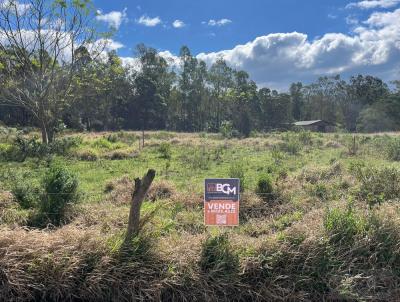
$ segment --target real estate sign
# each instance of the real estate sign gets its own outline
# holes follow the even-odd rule
[[[239,179],[221,179],[205,179],[204,208],[204,221],[205,225],[214,226],[237,226],[239,223],[239,203],[240,183]]]

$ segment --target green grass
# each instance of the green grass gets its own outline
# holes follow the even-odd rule
[[[187,300],[233,300],[248,289],[249,296],[242,299],[249,300],[265,295],[267,300],[276,298],[300,300],[305,297],[322,300],[332,297],[342,300],[356,298],[360,300],[376,299],[387,300],[397,293],[389,288],[384,294],[358,281],[357,276],[365,276],[379,283],[374,271],[383,268],[392,284],[398,284],[400,277],[395,267],[400,263],[400,241],[396,234],[400,231],[398,197],[389,194],[380,202],[371,203],[382,186],[387,190],[385,180],[369,191],[355,172],[357,167],[370,167],[379,178],[383,178],[380,171],[391,171],[395,180],[400,170],[400,163],[384,152],[394,138],[390,136],[358,136],[358,151],[353,155],[344,143],[349,137],[345,134],[286,133],[259,133],[248,139],[224,139],[218,134],[181,134],[163,131],[146,133],[145,149],[139,149],[140,133],[130,132],[78,134],[83,139],[65,155],[52,158],[64,163],[79,178],[80,203],[72,208],[70,224],[50,231],[48,237],[45,232],[27,232],[32,236],[27,239],[18,231],[29,219],[30,212],[19,207],[8,198],[3,204],[1,192],[10,191],[16,180],[38,185],[52,160],[48,157],[27,159],[23,162],[12,162],[0,157],[0,226],[11,233],[3,232],[8,239],[0,242],[13,242],[10,246],[22,254],[29,253],[31,246],[38,246],[65,261],[64,254],[71,253],[88,268],[76,268],[77,288],[88,274],[94,274],[105,283],[93,285],[114,297],[119,296],[106,290],[114,287],[106,283],[111,279],[126,286],[125,295],[140,296],[127,281],[134,277],[144,281],[142,289],[153,284],[148,280],[158,280],[161,285],[145,293],[153,297],[166,293],[152,292],[161,288]],[[204,179],[230,177],[234,171],[243,174],[245,189],[241,197],[241,221],[239,227],[226,229],[208,228],[203,225],[202,199]],[[133,179],[144,175],[151,168],[157,171],[153,189],[170,191],[167,198],[144,201],[141,214],[145,221],[139,246],[145,246],[146,257],[126,258],[117,253],[126,227]],[[54,274],[39,252],[35,259],[26,256],[27,265],[37,265],[41,278],[36,288],[49,281]],[[273,198],[264,198],[256,194],[259,178],[267,174],[273,188]],[[98,160],[86,160],[78,155],[83,152],[93,152]],[[126,155],[121,159],[109,155],[117,151]],[[173,280],[169,287],[159,280]],[[5,257],[0,259],[12,264],[14,260]],[[242,292],[235,291],[234,286],[247,289]],[[7,146],[12,145],[12,138],[7,137]],[[143,268],[144,276],[134,275]],[[38,277],[32,272],[31,280]],[[294,284],[291,292],[285,291]],[[381,252],[380,257],[371,258]]]

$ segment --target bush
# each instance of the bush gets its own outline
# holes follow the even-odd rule
[[[38,188],[33,184],[27,180],[25,179],[18,179],[13,182],[13,185],[11,191],[16,201],[17,201],[21,208],[25,209],[29,209],[35,207],[37,204],[39,200],[40,194],[39,188]]]
[[[53,224],[56,225],[60,225],[63,221],[66,208],[68,204],[75,203],[78,199],[78,180],[76,176],[65,168],[66,167],[59,163],[54,163],[49,169],[42,180],[44,191],[44,196],[40,204],[39,213],[41,217],[45,218]]]
[[[233,126],[232,122],[228,121],[223,121],[221,124],[219,131],[225,139],[226,138],[231,138],[233,137],[233,133],[232,133],[234,129]]]
[[[167,159],[171,159],[172,153],[171,148],[171,144],[166,142],[162,142],[164,143],[161,143],[158,150],[161,155],[162,158]]]
[[[273,192],[273,184],[272,177],[268,174],[263,174],[261,175],[260,175],[257,182],[256,193],[260,195],[264,195],[261,197],[265,198],[268,198]]]
[[[227,277],[238,272],[239,263],[239,259],[237,255],[233,253],[231,246],[229,242],[227,234],[223,234],[215,237],[211,237],[207,238],[203,244],[200,262],[199,261],[200,268],[202,272],[207,273],[212,276]]]
[[[233,164],[230,166],[229,173],[229,177],[234,178],[238,178],[240,181],[240,192],[243,192],[245,187],[245,175],[244,168],[242,163],[236,163],[238,164]]]
[[[67,155],[71,148],[76,147],[83,142],[81,137],[66,137],[59,139],[55,140],[48,144],[44,144],[39,141],[36,137],[26,138],[22,136],[17,136],[14,141],[11,148],[8,151],[8,159],[12,160],[23,161],[29,157],[33,157],[42,158],[53,154],[60,155]]]

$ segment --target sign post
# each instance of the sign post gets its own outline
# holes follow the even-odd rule
[[[239,225],[239,203],[240,183],[240,179],[205,179],[204,208],[204,223],[208,226],[235,226]]]

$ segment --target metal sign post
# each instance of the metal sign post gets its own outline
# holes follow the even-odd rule
[[[235,226],[239,225],[239,215],[240,181],[239,179],[205,179],[204,208],[204,224],[210,226]]]

